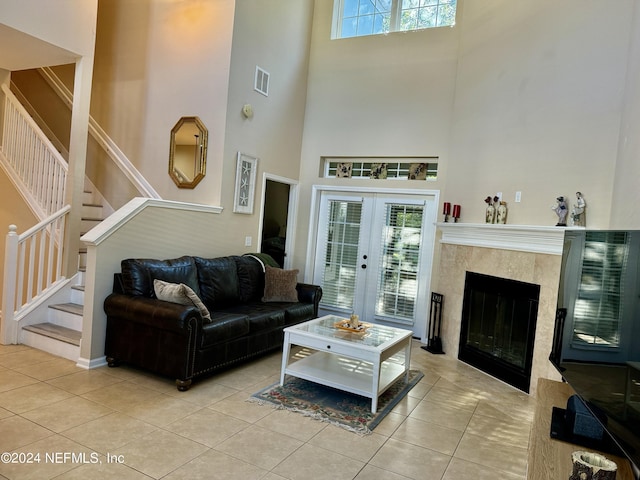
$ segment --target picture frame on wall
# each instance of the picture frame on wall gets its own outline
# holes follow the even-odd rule
[[[253,210],[255,193],[255,186],[258,158],[239,152],[237,153],[237,159],[236,181],[234,199],[234,206],[233,213],[252,214]]]

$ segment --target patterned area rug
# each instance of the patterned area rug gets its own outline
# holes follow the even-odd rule
[[[423,376],[422,372],[415,370],[410,370],[408,384],[403,376],[379,397],[377,411],[374,415],[371,411],[371,399],[321,385],[298,378],[287,376],[284,385],[274,384],[252,395],[249,401],[265,404],[295,412],[337,425],[352,431],[363,434],[369,434],[393,408],[420,380]]]

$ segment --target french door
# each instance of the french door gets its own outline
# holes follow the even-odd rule
[[[331,313],[347,317],[353,312],[359,314],[362,321],[385,324],[413,330],[415,336],[426,341],[430,276],[435,228],[435,198],[431,195],[397,195],[374,193],[361,194],[351,193],[322,193],[320,200],[314,275],[314,283],[321,285],[324,291],[320,307],[322,314]]]

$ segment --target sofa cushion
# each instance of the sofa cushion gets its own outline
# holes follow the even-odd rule
[[[126,259],[121,261],[122,281],[125,294],[155,298],[153,280],[157,279],[172,283],[182,283],[188,286],[199,296],[201,295],[198,282],[197,269],[193,258],[189,256],[184,256],[174,259],[161,260],[153,259]]]
[[[285,324],[288,325],[300,323],[300,322],[309,320],[315,317],[314,313],[314,305],[311,303],[297,303],[293,304],[289,303],[282,306],[285,308]]]
[[[282,327],[285,323],[285,315],[284,304],[268,303],[263,303],[259,302],[255,302],[242,304],[230,308],[226,310],[227,312],[247,315],[249,319],[249,330],[250,334],[273,329],[278,327]]]
[[[262,302],[298,302],[298,295],[296,290],[298,270],[285,270],[265,265],[265,283],[264,294],[262,298]]]
[[[154,279],[154,290],[156,297],[160,300],[186,305],[192,305],[198,308],[202,317],[205,322],[211,322],[210,312],[204,304],[192,289],[183,283],[178,284],[166,282],[158,279]]]
[[[236,262],[239,281],[239,296],[241,302],[248,302],[259,301],[264,292],[264,273],[263,266],[257,258],[248,255],[234,257]]]
[[[214,312],[212,315],[212,322],[203,325],[201,347],[205,348],[209,346],[226,342],[249,334],[249,320],[247,316],[243,314],[239,314],[224,312]]]
[[[210,310],[218,310],[227,306],[236,304],[240,301],[239,292],[239,282],[236,263],[233,257],[206,258],[194,257],[195,263],[197,267],[197,274],[200,287],[200,297]]]

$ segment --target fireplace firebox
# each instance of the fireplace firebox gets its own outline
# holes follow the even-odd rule
[[[466,272],[459,354],[459,359],[525,392],[529,393],[533,356],[533,350],[540,290],[538,285],[470,272]]]

